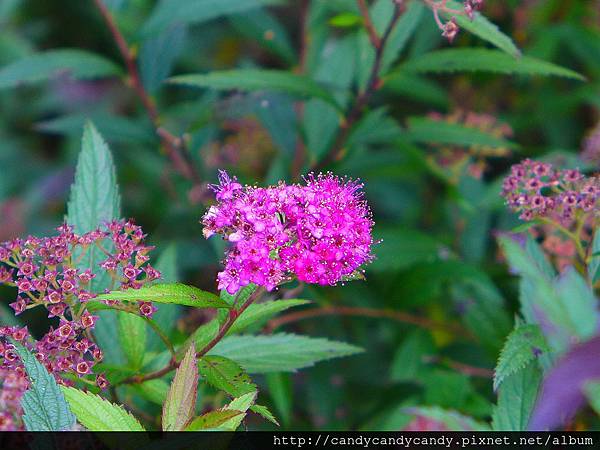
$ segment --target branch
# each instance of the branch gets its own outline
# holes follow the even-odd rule
[[[93,0],[96,7],[100,13],[110,31],[124,61],[129,75],[131,86],[140,100],[162,143],[169,158],[178,172],[186,178],[196,183],[200,183],[200,177],[193,164],[186,152],[182,151],[182,146],[183,142],[180,138],[176,137],[160,126],[160,117],[156,104],[145,89],[141,80],[134,54],[130,49],[123,35],[119,29],[112,15],[102,0]]]
[[[273,319],[269,322],[265,328],[265,332],[271,332],[281,326],[301,320],[311,318],[326,316],[349,316],[379,318],[385,318],[404,323],[407,323],[431,330],[443,330],[455,334],[472,337],[468,332],[461,327],[439,322],[398,311],[383,309],[375,309],[363,307],[335,306],[327,306],[325,307],[317,308],[286,314]]]
[[[373,95],[381,86],[380,72],[386,45],[393,30],[404,11],[403,1],[394,1],[395,6],[393,15],[386,29],[378,42],[378,45],[374,45],[375,51],[375,60],[371,70],[368,82],[365,90],[359,93],[352,107],[341,125],[340,130],[336,138],[327,155],[319,162],[313,166],[313,170],[319,170],[340,159],[344,151],[344,147],[349,136],[352,128],[362,117],[364,110]]]
[[[357,0],[358,6],[366,29],[370,40],[373,47],[377,49],[381,47],[381,40],[379,36],[371,19],[368,7],[366,0]]]
[[[240,315],[264,292],[264,288],[257,288],[247,300],[238,310],[231,309],[226,321],[220,328],[216,336],[200,350],[196,354],[196,358],[200,358],[207,354],[227,333]],[[144,375],[138,375],[127,378],[121,381],[119,384],[139,384],[154,379],[160,378],[178,368],[180,364],[173,356],[169,363],[161,369]]]

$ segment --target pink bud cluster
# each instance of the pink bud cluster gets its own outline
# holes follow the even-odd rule
[[[600,177],[586,177],[577,170],[556,170],[551,164],[534,161],[527,159],[522,162],[513,166],[510,175],[504,179],[502,194],[511,208],[520,213],[520,219],[528,221],[536,218],[547,217],[569,226],[573,220],[579,215],[595,214],[598,209],[598,201],[600,197]]]
[[[371,233],[373,225],[370,211],[361,191],[362,185],[354,181],[337,177],[329,173],[307,176],[304,185],[297,184],[287,185],[282,182],[275,186],[264,188],[242,185],[221,170],[219,179],[221,184],[214,186],[218,203],[210,207],[202,219],[205,237],[220,234],[233,245],[225,257],[225,269],[218,274],[219,289],[225,289],[232,295],[241,287],[253,283],[271,290],[294,277],[303,282],[325,285],[333,285],[352,276],[360,266],[372,260],[371,249],[373,242]]]
[[[23,367],[11,343],[5,338],[9,337],[25,345],[60,383],[70,383],[68,376],[85,377],[92,374],[94,365],[102,359],[102,351],[93,341],[92,331],[98,318],[88,311],[89,303],[98,293],[92,284],[96,276],[90,268],[80,269],[79,264],[93,248],[104,255],[93,271],[105,271],[113,282],[111,288],[136,289],[159,278],[161,274],[148,263],[148,254],[152,248],[144,244],[145,236],[140,227],[131,222],[113,221],[102,228],[82,235],[75,234],[72,227],[64,224],[58,228],[58,235],[44,238],[29,237],[25,239],[17,239],[0,244],[0,283],[17,288],[16,300],[10,305],[18,315],[29,309],[39,306],[47,308],[48,316],[59,322],[34,344],[26,328],[10,327],[0,328],[0,429],[19,429],[22,425],[20,418],[20,399],[27,386],[27,381]],[[156,309],[150,302],[139,302],[139,314],[150,317]],[[104,390],[109,384],[103,373],[94,377],[97,386]],[[113,301],[105,301],[110,304],[118,303]]]
[[[51,328],[48,333],[35,343],[31,338],[26,327],[0,327],[0,431],[20,430],[23,426],[21,419],[22,413],[21,400],[23,393],[29,388],[29,382],[24,367],[13,346],[7,338],[11,338],[20,343],[36,356],[38,360],[55,378],[59,384],[68,385],[74,385],[73,381],[64,375],[73,374],[82,377],[92,373],[93,366],[102,359],[103,355],[101,350],[88,338],[84,335],[85,331],[91,329],[96,318],[86,313],[82,318],[76,321],[62,321],[56,329]],[[100,374],[95,377],[96,383],[102,390],[109,385],[104,374]]]

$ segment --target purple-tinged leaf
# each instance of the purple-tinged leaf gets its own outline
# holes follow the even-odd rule
[[[199,377],[197,360],[195,351],[195,347],[192,343],[189,348],[176,373],[172,383],[163,407],[162,423],[163,431],[182,431],[192,419],[194,415],[195,410]]]
[[[587,382],[600,378],[600,335],[588,341],[574,347],[565,355],[547,375],[542,386],[542,390],[532,416],[529,426],[529,430],[548,430],[557,428],[571,420],[578,410],[585,402],[585,396],[584,389]]]

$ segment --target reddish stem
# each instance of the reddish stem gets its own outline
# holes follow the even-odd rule
[[[197,183],[200,183],[200,178],[192,163],[187,156],[182,150],[182,140],[176,137],[160,126],[160,116],[155,103],[144,87],[140,76],[134,54],[130,49],[123,35],[119,29],[112,15],[102,0],[93,0],[96,7],[103,18],[112,35],[126,66],[131,86],[140,100],[159,136],[169,158],[172,162],[174,166],[184,177]]]

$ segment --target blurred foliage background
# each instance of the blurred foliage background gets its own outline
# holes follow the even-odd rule
[[[48,61],[30,67],[23,83],[0,69],[0,241],[32,233],[46,235],[63,220],[84,122],[91,118],[111,146],[118,171],[124,213],[142,225],[159,252],[174,244],[179,279],[213,291],[224,244],[203,238],[199,220],[211,198],[205,183],[216,181],[217,169],[225,169],[247,183],[269,184],[281,180],[292,181],[316,167],[363,180],[376,223],[376,261],[367,268],[367,280],[333,288],[297,287],[295,295],[314,302],[270,324],[272,328],[334,338],[364,347],[364,354],[317,365],[297,374],[275,374],[257,377],[266,401],[287,429],[401,429],[408,426],[419,427],[406,407],[431,406],[457,411],[481,421],[489,420],[493,403],[492,372],[504,338],[511,329],[517,305],[516,282],[499,256],[493,236],[519,224],[499,196],[501,179],[511,164],[528,156],[586,168],[578,156],[584,138],[597,123],[600,104],[600,3],[596,1],[532,0],[486,1],[483,12],[526,54],[576,71],[587,79],[499,74],[488,70],[450,73],[403,70],[429,52],[444,48],[468,49],[492,47],[483,40],[463,30],[451,45],[442,37],[429,9],[418,0],[410,0],[399,22],[381,88],[374,93],[344,142],[341,158],[327,160],[344,119],[332,106],[317,97],[303,101],[280,90],[260,89],[252,92],[192,88],[163,82],[173,75],[239,68],[278,69],[304,75],[320,82],[346,111],[367,82],[374,56],[354,0],[201,2],[169,0],[158,6],[152,0],[113,0],[105,2],[136,57],[145,90],[155,99],[162,127],[178,138],[198,177],[185,178],[173,165],[128,77],[113,37],[92,1],[1,0],[0,5],[0,68],[48,49],[83,49],[113,62],[112,76],[96,76],[91,61],[71,71],[49,71]],[[179,316],[174,333],[185,335],[209,319],[200,313]],[[376,28],[384,29],[392,7],[390,0],[372,2],[371,12]],[[8,320],[8,292],[1,313]],[[250,421],[249,428],[272,426]]]

